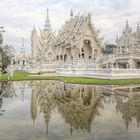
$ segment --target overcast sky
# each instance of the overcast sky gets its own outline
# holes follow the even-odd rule
[[[94,25],[96,28],[101,30],[101,36],[105,36],[104,42],[113,43],[114,43],[117,35],[120,35],[125,24],[126,20],[128,20],[133,29],[135,29],[138,21],[139,23],[140,21],[140,1],[138,0],[3,0],[0,4],[0,26],[4,26],[6,31],[6,33],[4,33],[4,43],[7,44],[12,44],[18,50],[20,50],[21,46],[22,38],[25,38],[25,45],[28,51],[29,49],[30,51],[31,45],[30,40],[31,32],[34,22],[38,30],[44,28],[44,24],[46,16],[46,9],[49,8],[50,13],[50,17],[52,28],[54,31],[58,31],[64,23],[69,17],[71,9],[73,9],[74,13],[74,14],[83,13],[81,14],[88,13],[90,10],[92,13],[92,18]]]

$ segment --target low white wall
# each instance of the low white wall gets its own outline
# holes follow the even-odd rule
[[[67,76],[72,76],[87,77],[101,78],[104,79],[125,79],[140,78],[140,69],[80,69],[72,68],[68,69],[67,67],[67,69],[63,68],[58,68],[60,69],[56,69],[56,72],[59,76],[59,74]]]

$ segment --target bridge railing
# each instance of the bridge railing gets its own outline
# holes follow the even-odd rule
[[[107,79],[119,79],[134,78],[140,78],[140,69],[86,69],[70,68],[58,68],[60,69],[56,69],[56,73],[64,75],[73,75],[78,76],[91,77]]]

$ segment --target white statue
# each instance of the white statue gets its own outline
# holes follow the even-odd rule
[[[8,75],[8,80],[12,80],[13,75],[14,71],[12,67],[13,66],[8,66],[6,70]]]

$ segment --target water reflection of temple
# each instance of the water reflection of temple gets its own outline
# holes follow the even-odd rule
[[[126,125],[127,130],[129,126],[129,124],[133,121],[131,120],[135,119],[137,123],[138,128],[139,127],[140,121],[140,87],[136,88],[131,89],[131,94],[127,95],[126,94],[119,96],[121,95],[117,95],[116,98],[116,100],[117,104],[116,109],[121,113]],[[125,89],[125,90],[122,91],[125,92],[129,91],[129,89]]]
[[[99,114],[98,109],[102,107],[101,103],[102,99],[102,96],[97,92],[101,91],[96,86],[78,85],[64,84],[63,82],[45,81],[33,81],[32,84],[32,91],[31,112],[31,116],[34,122],[37,116],[37,104],[40,108],[40,112],[43,112],[45,120],[47,131],[48,133],[48,127],[51,115],[52,110],[56,107],[59,113],[60,113],[62,117],[65,121],[65,123],[69,124],[71,134],[73,131],[73,129],[81,130],[85,130],[89,132],[91,131],[91,125],[95,117],[95,116]]]
[[[21,92],[22,101],[23,101],[26,88],[28,87],[28,83],[30,82],[24,81],[13,82],[11,81],[7,81],[3,82],[0,82],[0,115],[3,115],[4,111],[5,113],[5,108],[4,110],[2,106],[3,104],[3,100],[6,98],[12,98],[17,96],[16,91],[18,85],[19,89],[20,94]]]
[[[29,82],[25,81],[19,81],[15,83],[18,85],[21,96],[22,100],[23,103],[24,100],[24,96],[25,92],[29,85]]]
[[[91,131],[91,125],[96,117],[101,113],[102,113],[102,109],[103,105],[108,104],[110,105],[115,104],[116,108],[116,111],[120,113],[125,124],[127,129],[128,129],[129,125],[132,120],[136,120],[137,121],[137,125],[139,126],[140,120],[140,85],[126,86],[107,86],[103,87],[88,85],[76,85],[53,81],[33,81],[31,82],[32,90],[31,112],[31,116],[34,123],[37,116],[37,112],[38,112],[37,108],[39,107],[41,112],[45,115],[44,116],[47,132],[48,132],[48,129],[51,116],[53,109],[57,109],[59,114],[61,115],[66,124],[70,125],[69,126],[70,133],[73,133],[74,130],[81,130],[89,132]]]
[[[130,124],[134,120],[136,120],[137,124],[138,128],[139,127],[140,121],[140,85],[135,84],[137,85],[132,85],[116,86],[111,86],[111,88],[109,88],[108,87],[104,89],[104,93],[106,94],[103,95],[107,95],[106,93],[110,93],[110,97],[116,102],[116,108],[117,112],[120,112],[124,121],[127,130]],[[107,91],[108,88],[108,92]],[[108,97],[109,99],[109,96]]]
[[[57,105],[58,110],[61,115],[62,113],[62,116],[64,119],[66,123],[70,125],[70,130],[72,134],[73,129],[87,130],[89,133],[91,130],[91,125],[96,115],[98,115],[98,110],[101,106],[101,102],[102,98],[100,95],[97,95],[97,87],[94,86],[90,87],[86,86],[88,85],[76,85],[64,84],[61,86],[58,85],[56,90],[57,90],[54,94],[54,99]]]
[[[32,84],[32,95],[31,100],[32,98],[31,103],[31,118],[33,119],[33,123],[34,125],[37,115],[37,104],[40,108],[40,112],[44,114],[44,116],[46,127],[46,131],[48,134],[48,128],[51,112],[52,108],[53,110],[52,101],[52,96],[51,94],[54,89],[54,87],[55,87],[53,82],[37,81],[33,81]]]
[[[4,111],[5,113],[5,109],[3,109],[3,102],[4,98],[11,98],[16,95],[15,92],[14,87],[14,83],[10,81],[11,82],[0,82],[0,116],[3,115]]]

